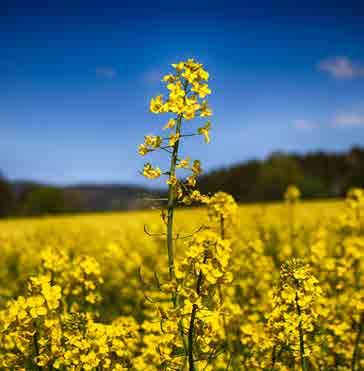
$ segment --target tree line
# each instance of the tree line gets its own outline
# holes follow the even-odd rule
[[[281,199],[284,191],[289,184],[296,184],[300,189],[304,199],[319,198],[342,197],[350,187],[364,187],[364,148],[354,147],[348,151],[339,153],[315,152],[302,154],[275,152],[263,160],[253,160],[208,172],[198,180],[200,189],[204,193],[213,193],[220,190],[231,193],[238,202],[272,201]],[[126,210],[147,207],[148,203],[142,201],[150,197],[163,195],[164,191],[146,189],[141,187],[114,185],[106,185],[59,187],[28,182],[10,182],[0,174],[0,217],[15,216],[32,216],[50,214],[58,214],[88,211]]]
[[[263,160],[253,160],[225,168],[217,169],[201,177],[199,181],[201,190],[205,193],[213,193],[219,190],[223,190],[233,195],[236,200],[240,202],[272,201],[281,199],[284,191],[289,184],[296,184],[300,189],[303,197],[307,199],[314,198],[321,198],[342,197],[352,187],[364,187],[364,148],[354,147],[348,151],[339,153],[329,153],[320,151],[303,154],[277,152],[273,153],[267,158]]]

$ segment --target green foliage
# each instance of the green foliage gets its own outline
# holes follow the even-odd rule
[[[279,153],[275,153],[260,167],[259,182],[260,197],[264,200],[274,200],[279,195],[283,194],[286,188],[291,184],[298,184],[303,180],[304,176],[298,162],[293,157]]]
[[[220,189],[233,195],[235,199],[241,202],[252,202],[266,200],[279,200],[285,188],[290,184],[298,185],[302,193],[303,198],[330,197],[343,197],[351,187],[364,187],[364,149],[354,146],[351,150],[341,153],[314,152],[302,155],[281,153],[274,153],[264,160],[254,160],[228,167],[215,170],[199,178],[199,187],[203,193],[215,193]]]
[[[23,213],[27,215],[33,215],[58,214],[65,213],[67,210],[65,195],[63,190],[53,187],[43,187],[31,190],[28,194],[25,200],[23,208]]]
[[[324,198],[329,196],[329,194],[328,190],[323,181],[323,180],[318,177],[310,176],[306,176],[297,183],[298,187],[298,188],[302,190],[302,196],[305,198]]]
[[[14,197],[10,184],[0,175],[0,217],[4,217],[10,215],[13,210],[14,204]]]

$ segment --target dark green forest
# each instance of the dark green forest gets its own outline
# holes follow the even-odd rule
[[[348,151],[338,153],[316,152],[302,154],[275,152],[263,160],[251,160],[228,167],[214,170],[201,176],[199,180],[199,186],[202,192],[207,194],[222,190],[233,195],[237,201],[246,203],[251,202],[280,200],[284,191],[289,184],[296,184],[300,189],[304,199],[341,197],[352,187],[364,187],[364,149],[360,147],[354,147]],[[137,209],[151,206],[147,200],[164,195],[164,190],[153,190],[138,186],[113,184],[103,185],[86,185],[62,187],[40,184],[32,182],[10,182],[4,176],[0,176],[0,217],[17,216],[31,216],[80,212],[123,210]]]
[[[364,149],[359,147],[353,147],[350,151],[339,153],[315,152],[302,155],[291,153],[273,152],[269,157],[262,161],[254,160],[228,167],[215,170],[201,177],[199,181],[201,189],[204,193],[211,193],[222,190],[232,194],[238,202],[272,201],[281,199],[284,191],[289,184],[296,184],[300,189],[304,199],[342,197],[352,187],[364,187]]]

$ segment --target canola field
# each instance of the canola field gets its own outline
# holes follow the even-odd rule
[[[289,185],[280,204],[238,206],[231,195],[221,192],[211,195],[201,194],[196,187],[198,177],[202,170],[201,162],[184,153],[183,143],[196,137],[210,143],[211,111],[206,98],[212,92],[207,83],[209,74],[200,63],[191,59],[172,65],[173,72],[163,77],[168,93],[151,99],[150,112],[167,115],[163,135],[146,135],[137,152],[143,157],[157,151],[167,155],[168,169],[146,162],[141,172],[148,179],[165,178],[169,194],[157,210],[111,214],[4,221],[0,223],[0,370],[134,370],[196,371],[259,370],[271,371],[286,370],[358,371],[364,369],[364,289],[363,259],[364,251],[364,190],[356,188],[349,191],[346,200],[325,202],[300,202],[300,190]],[[192,126],[195,118],[199,127]]]
[[[218,240],[213,231],[221,232],[221,227],[208,212],[208,207],[193,209],[176,209],[176,229],[181,238],[176,241],[176,261],[182,265],[186,259],[194,259],[203,240],[214,240],[226,256],[219,256],[219,250],[212,259],[229,260],[219,266],[215,261],[216,275],[202,285],[206,295],[199,297],[178,274],[180,312],[190,313],[192,304],[198,303],[196,330],[196,366],[202,370],[291,370],[300,368],[300,325],[308,370],[363,370],[363,344],[360,335],[363,323],[363,255],[364,241],[360,221],[364,201],[355,197],[347,201],[278,203],[269,205],[240,206],[225,228],[225,240]],[[3,369],[138,370],[183,369],[187,364],[182,336],[178,329],[178,315],[182,320],[184,337],[188,337],[188,316],[175,312],[167,298],[172,290],[169,283],[165,236],[161,235],[164,226],[157,210],[135,212],[56,217],[0,222],[1,268],[0,272],[1,308],[0,359]],[[296,295],[301,313],[297,314]],[[209,229],[199,231],[202,225]]]

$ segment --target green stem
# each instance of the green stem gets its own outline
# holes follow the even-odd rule
[[[220,233],[221,239],[225,239],[225,235],[224,220],[224,216],[222,215],[220,215]]]
[[[271,366],[270,370],[273,371],[274,371],[276,360],[276,345],[274,345],[272,350],[272,354],[271,358],[272,362],[271,361]]]
[[[189,367],[189,371],[194,371],[196,370],[194,362],[193,353],[194,334],[194,330],[195,320],[198,308],[197,304],[193,304],[190,320],[189,326],[188,337],[188,355]],[[196,286],[196,292],[199,297],[201,293],[201,288],[203,277],[202,271],[200,271],[198,275]],[[206,263],[207,258],[206,254],[202,263]]]
[[[33,341],[35,350],[36,358],[36,368],[38,371],[42,371],[42,367],[37,365],[37,359],[39,356],[40,355],[38,341],[37,332],[37,328],[33,336]]]
[[[355,371],[356,363],[356,362],[358,358],[360,341],[363,330],[364,317],[364,313],[361,314],[360,322],[358,323],[356,339],[355,340],[355,344],[352,357],[351,368],[352,371]]]
[[[174,185],[170,183],[168,191],[167,212],[167,247],[168,255],[169,277],[170,281],[173,282],[176,280],[175,274],[174,263],[173,224],[174,216],[175,199],[174,190]],[[179,140],[173,145],[173,150],[171,156],[170,168],[169,173],[170,177],[175,176],[176,170],[176,166],[178,158]],[[182,338],[185,353],[187,353],[187,345],[184,333],[183,324],[181,318],[178,322],[178,328]],[[182,115],[178,115],[177,122],[175,134],[180,135],[182,122]],[[172,300],[174,308],[176,308],[178,304],[177,301],[177,296],[176,292],[172,292]]]
[[[294,207],[295,207],[294,203],[290,202],[289,203],[288,205],[289,209],[289,213],[290,237],[290,243],[292,251],[293,256],[296,257],[297,257],[297,253],[295,243],[295,218]]]
[[[305,353],[304,336],[302,327],[301,310],[300,306],[298,302],[298,294],[296,291],[296,299],[295,297],[297,313],[299,317],[299,323],[298,327],[299,333],[300,356],[301,369],[302,371],[306,371],[308,370],[307,365],[307,361]]]
[[[227,356],[229,357],[227,362],[226,371],[228,371],[229,368],[231,363],[232,363],[234,367],[233,350],[228,331],[225,315],[223,314],[222,313],[223,321],[223,326],[226,339],[228,353]],[[225,238],[225,221],[224,217],[221,213],[220,216],[220,236],[223,241]],[[223,303],[223,296],[221,286],[221,284],[218,288],[221,306]]]
[[[174,185],[170,183],[168,191],[167,216],[167,246],[168,254],[169,274],[170,280],[173,281],[175,280],[174,259],[173,233],[173,221],[175,202]],[[171,158],[169,175],[170,173],[170,177],[175,176],[176,170],[176,165],[178,156],[179,140],[174,144]],[[180,115],[177,120],[177,122],[175,134],[180,134],[182,121],[182,116]],[[175,305],[176,298],[174,296],[173,301]]]
[[[198,307],[196,304],[193,304],[190,320],[188,335],[188,355],[189,367],[189,371],[195,371],[194,361],[193,354],[193,350],[194,330],[194,324],[197,311]]]

